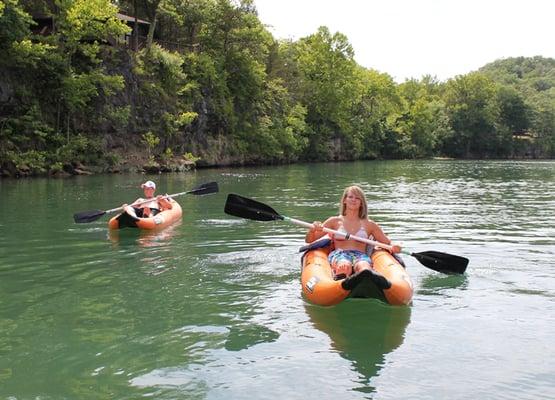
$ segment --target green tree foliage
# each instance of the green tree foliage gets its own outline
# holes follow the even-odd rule
[[[498,121],[500,112],[497,101],[495,83],[484,74],[476,72],[464,76],[460,76],[446,83],[445,100],[448,114],[454,134],[444,138],[443,149],[449,156],[466,157],[486,157],[490,155],[497,155],[495,151],[503,141],[505,132],[498,130],[496,123]]]
[[[25,155],[40,152],[44,157],[29,157],[29,164],[34,165],[36,171],[48,170],[49,166],[65,162],[86,160],[90,154],[98,154],[91,145],[81,156],[74,151],[61,150],[65,145],[75,149],[82,148],[83,141],[78,131],[95,125],[99,100],[106,99],[125,86],[121,76],[106,74],[103,65],[105,55],[101,56],[101,44],[126,33],[128,28],[115,18],[116,8],[107,0],[84,1],[80,0],[71,1],[67,0],[57,2],[56,29],[50,36],[32,36],[30,29],[34,24],[30,15],[15,1],[9,0],[1,16],[8,19],[0,23],[10,35],[4,43],[11,44],[2,50],[8,57],[1,57],[7,82],[15,82],[11,104],[17,105],[12,113],[1,116],[3,125],[2,136],[7,136],[7,142],[12,152]],[[2,157],[2,164],[11,163],[19,166],[26,160],[22,155],[19,161],[5,152]],[[48,10],[48,4],[44,3],[37,8]],[[17,140],[23,134],[28,140]],[[18,134],[14,135],[13,127],[17,127]],[[76,157],[61,160],[60,157]],[[36,129],[37,124],[43,128]],[[82,143],[77,145],[71,142]]]
[[[344,34],[324,28],[298,40],[275,40],[259,20],[254,0],[5,0],[0,3],[0,169],[28,174],[62,170],[72,163],[111,165],[135,150],[152,164],[195,153],[206,164],[283,163],[287,162],[447,156],[456,157],[555,157],[555,60],[541,57],[503,59],[484,66],[482,70],[442,82],[428,76],[396,84],[389,74],[362,67],[355,62],[353,48]],[[31,15],[52,17],[48,35],[31,33],[36,26]],[[146,23],[122,18],[118,12],[137,17]],[[152,135],[160,141],[144,143],[144,135]]]
[[[525,133],[527,138],[541,155],[555,157],[553,144],[555,140],[555,125],[553,124],[555,112],[555,59],[538,57],[529,58],[523,57],[511,58],[495,61],[481,68],[481,72],[487,75],[503,88],[500,94],[502,105],[502,115],[505,123],[509,129],[516,133]]]
[[[454,134],[449,124],[449,119],[443,97],[443,85],[431,76],[425,76],[419,81],[413,79],[399,85],[399,93],[402,100],[402,111],[395,125],[399,139],[395,151],[399,157],[408,158],[418,158],[429,157],[438,154],[439,144]]]
[[[108,0],[60,0],[61,10],[60,20],[58,24],[58,44],[60,51],[63,51],[68,62],[66,73],[62,79],[62,91],[61,96],[65,101],[65,106],[69,114],[88,111],[87,109],[98,96],[100,90],[107,98],[122,89],[124,84],[122,76],[111,76],[105,73],[100,64],[102,60],[100,59],[101,43],[118,38],[129,31],[128,27],[116,18],[117,8]]]
[[[247,147],[247,151],[251,154],[258,154],[267,162],[289,162],[299,160],[308,143],[306,136],[306,110],[301,104],[291,104],[288,92],[280,80],[268,81],[265,92],[266,96],[259,105],[258,116],[259,121],[256,135],[252,135],[252,141]]]
[[[402,99],[399,95],[398,89],[389,75],[371,71],[367,74],[370,79],[363,93],[363,97],[366,101],[370,101],[371,111],[369,115],[372,123],[372,130],[368,138],[372,139],[378,158],[391,158],[396,156],[395,153],[399,142],[403,140],[404,133],[396,129],[396,125],[402,114]],[[370,143],[367,138],[367,143]]]
[[[372,159],[387,156],[384,152],[391,129],[391,116],[399,113],[401,102],[395,83],[389,75],[372,70],[368,70],[357,66],[355,81],[356,85],[351,112],[352,134],[354,146],[353,146],[355,158],[361,158]]]
[[[0,47],[5,51],[9,50],[12,45],[28,37],[30,32],[30,27],[33,22],[29,14],[27,14],[19,4],[18,0],[3,0],[0,4]]]
[[[533,111],[532,119],[533,133],[532,140],[537,143],[540,148],[540,152],[547,155],[552,158],[555,158],[555,102],[550,100],[549,98],[544,98],[536,101]]]
[[[519,93],[516,89],[510,86],[501,86],[498,91],[498,101],[500,108],[500,123],[507,127],[512,133],[526,132],[530,126],[530,121],[531,109],[525,102],[523,95]]]
[[[355,80],[356,64],[353,58],[354,52],[345,35],[338,33],[333,34],[325,27],[320,27],[316,33],[300,40],[296,45],[296,63],[300,77],[299,82],[300,100],[307,109],[307,122],[310,126],[309,147],[308,158],[319,160],[333,158],[335,153],[347,153],[343,143],[351,141],[353,132],[350,117],[353,99],[355,95],[356,84]]]

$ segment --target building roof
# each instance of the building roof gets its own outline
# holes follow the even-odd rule
[[[135,21],[135,17],[130,16],[119,13],[116,14],[116,15],[118,19],[128,22],[133,22]],[[150,22],[143,20],[137,18],[137,22],[142,24],[146,24],[150,25]]]

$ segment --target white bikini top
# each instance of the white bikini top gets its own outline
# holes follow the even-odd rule
[[[338,231],[346,234],[345,238],[341,235],[334,235],[334,239],[337,240],[347,240],[352,236],[356,236],[361,238],[368,239],[369,237],[368,233],[366,231],[363,226],[360,227],[358,231],[354,234],[349,234],[351,233],[347,232],[343,225],[338,229]]]

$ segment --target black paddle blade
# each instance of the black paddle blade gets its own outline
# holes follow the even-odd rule
[[[227,214],[239,217],[259,221],[264,221],[283,220],[283,217],[270,207],[264,204],[251,199],[234,194],[229,194],[226,201],[224,212]]]
[[[98,219],[103,216],[107,212],[100,210],[93,210],[91,211],[87,211],[74,214],[74,221],[77,223],[89,223],[94,221]]]
[[[205,183],[198,186],[188,192],[189,193],[195,195],[204,195],[208,194],[217,193],[219,190],[217,182],[208,182],[210,183]]]
[[[459,274],[463,274],[467,267],[469,260],[463,257],[440,252],[434,251],[424,251],[426,252],[415,253],[411,253],[418,261],[427,267],[436,271],[444,273]]]

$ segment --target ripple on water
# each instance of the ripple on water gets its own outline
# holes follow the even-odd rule
[[[323,164],[225,170],[199,170],[193,175],[174,174],[153,177],[162,188],[194,187],[196,180],[221,182],[221,195],[183,198],[184,216],[182,225],[146,236],[132,230],[109,234],[105,218],[89,224],[73,224],[72,211],[119,203],[138,194],[131,180],[144,181],[144,176],[111,175],[68,180],[1,182],[0,203],[12,211],[0,225],[0,397],[85,398],[107,397],[116,398],[299,398],[397,398],[399,393],[410,399],[442,398],[470,399],[487,398],[551,399],[555,373],[549,357],[555,324],[555,231],[555,163],[448,161],[421,160]],[[336,213],[339,197],[347,183],[359,183],[368,194],[370,215],[394,240],[402,240],[410,251],[437,250],[470,258],[469,268],[463,276],[442,275],[421,265],[414,257],[406,256],[407,270],[416,284],[412,307],[394,308],[375,301],[349,301],[331,309],[309,305],[301,294],[299,250],[307,230],[286,222],[256,222],[224,214],[225,192],[242,193],[268,204],[280,213],[307,221],[320,220]],[[43,198],[47,213],[34,205]]]

